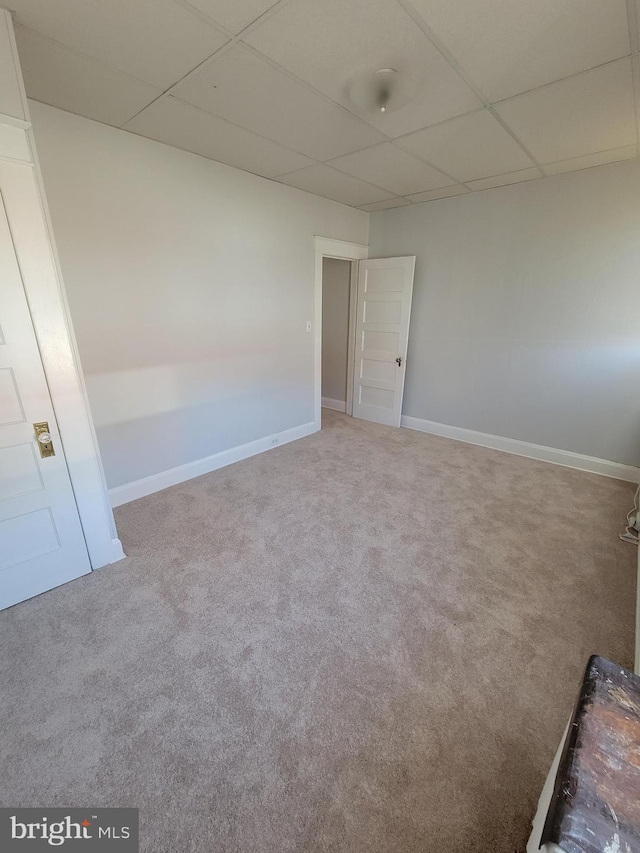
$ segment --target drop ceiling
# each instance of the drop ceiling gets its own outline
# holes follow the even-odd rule
[[[640,0],[327,0],[4,0],[13,13],[28,97],[368,211],[418,203],[637,157],[639,152],[640,84],[639,30]],[[362,112],[348,98],[352,82],[381,67],[392,67],[416,81],[416,94],[403,108],[383,114]]]

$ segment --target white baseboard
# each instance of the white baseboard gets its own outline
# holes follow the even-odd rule
[[[323,397],[322,398],[322,407],[344,413],[346,410],[346,402]]]
[[[427,433],[449,438],[535,459],[635,483],[640,483],[640,468],[606,460],[517,440],[403,415],[401,419],[401,426]]]
[[[110,562],[114,563],[126,557],[120,538],[114,538],[112,541],[113,548]]]
[[[111,489],[109,493],[112,507],[116,507],[226,466],[312,434],[317,431],[316,423],[310,422],[212,455]]]

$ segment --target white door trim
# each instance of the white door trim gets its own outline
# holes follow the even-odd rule
[[[357,311],[357,291],[359,271],[359,262],[352,260],[351,267],[349,298],[348,335],[347,358],[347,385],[345,409],[346,414],[353,416],[353,403],[355,360],[356,331]]]
[[[30,161],[22,159],[23,168],[33,170],[36,182],[34,192],[13,208],[17,226],[13,236],[50,393],[63,442],[70,476],[92,567],[96,568],[121,559],[124,555],[115,527],[91,416],[61,273],[32,129],[10,14],[0,8],[0,49],[9,51],[13,59],[16,79],[3,82],[3,86],[13,86],[19,97],[21,115],[8,116],[0,114],[0,125],[12,128],[12,135],[24,133],[25,150],[30,152]],[[0,133],[0,156],[12,155],[12,151],[2,150],[2,137]]]
[[[321,381],[322,355],[322,289],[323,261],[324,257],[355,261],[367,259],[369,249],[366,245],[347,242],[325,237],[315,236],[315,293],[314,316],[314,419],[316,430],[321,430],[321,412],[322,404]],[[350,321],[348,364],[347,391],[347,411],[352,400],[353,390],[353,348],[354,338],[352,334]],[[354,291],[354,275],[357,276],[357,265],[352,263],[350,305]]]

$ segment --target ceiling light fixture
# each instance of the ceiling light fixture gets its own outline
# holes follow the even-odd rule
[[[354,82],[349,91],[350,100],[362,111],[384,113],[391,112],[406,104],[413,94],[413,87],[410,82],[410,76],[405,73],[400,73],[396,68],[387,67],[381,68],[358,79]]]

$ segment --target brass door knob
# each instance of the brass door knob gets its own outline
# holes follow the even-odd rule
[[[55,455],[55,450],[53,446],[51,433],[50,432],[48,422],[33,423],[34,430],[42,458],[47,458]]]

